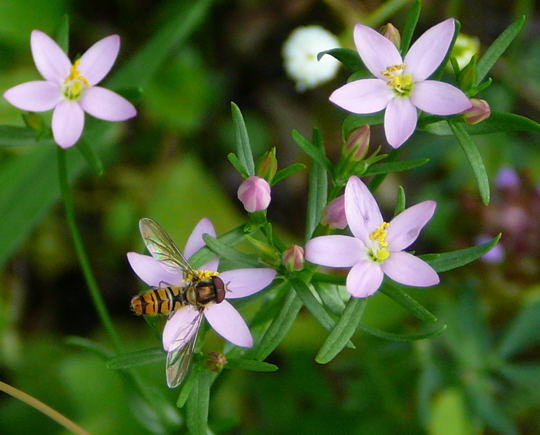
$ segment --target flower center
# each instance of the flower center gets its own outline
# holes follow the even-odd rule
[[[213,276],[217,276],[220,274],[217,272],[205,270],[196,270],[195,269],[194,274],[188,273],[190,272],[185,272],[185,279],[190,281],[197,280],[203,281],[207,280]]]
[[[388,243],[386,239],[388,232],[389,223],[383,222],[379,227],[370,234],[369,238],[374,242],[368,249],[367,254],[369,259],[380,264],[390,256],[390,252],[387,247],[388,247]]]
[[[388,79],[387,85],[391,87],[395,94],[400,97],[405,97],[409,96],[414,86],[414,82],[411,74],[404,74],[403,72],[406,66],[405,64],[395,65],[390,66],[385,70],[381,72],[383,76]]]
[[[80,62],[80,58],[74,62],[75,63],[71,66],[69,74],[65,80],[62,88],[62,92],[65,98],[72,101],[75,101],[79,99],[81,95],[84,88],[90,86],[88,80],[82,75],[78,69]]]

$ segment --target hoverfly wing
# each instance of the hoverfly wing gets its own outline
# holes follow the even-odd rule
[[[177,338],[168,352],[166,362],[166,372],[167,384],[169,388],[174,388],[181,384],[188,373],[199,330],[203,319],[203,310],[200,309],[197,315],[190,324],[180,331]]]
[[[167,271],[175,274],[179,270],[194,273],[193,269],[183,255],[178,249],[170,237],[157,222],[149,218],[144,218],[139,221],[139,229],[144,242],[148,250],[154,258],[164,265]]]

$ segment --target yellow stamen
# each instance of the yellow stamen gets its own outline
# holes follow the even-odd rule
[[[194,274],[192,274],[188,272],[185,273],[185,279],[191,281],[195,279],[203,281],[208,279],[213,276],[217,276],[219,275],[217,272],[205,270],[196,270]]]
[[[390,66],[385,70],[381,72],[383,76],[388,79],[387,85],[390,86],[397,96],[409,96],[413,88],[414,82],[411,74],[403,74],[403,72],[406,67],[403,63],[398,65],[394,65]]]
[[[368,251],[368,255],[371,260],[380,263],[387,259],[390,255],[390,251],[387,249],[388,243],[386,239],[388,232],[389,223],[383,222],[380,226],[369,235],[370,239],[378,243],[377,245]]]
[[[80,58],[74,62],[74,63],[70,68],[69,74],[64,81],[63,89],[63,93],[65,97],[69,100],[76,100],[80,97],[82,92],[84,88],[90,86],[90,84],[86,78],[82,76],[78,68],[80,64]]]

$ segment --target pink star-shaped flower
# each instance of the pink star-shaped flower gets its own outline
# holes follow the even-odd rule
[[[349,227],[354,236],[334,235],[317,237],[306,243],[305,258],[310,262],[324,266],[339,268],[351,268],[346,281],[346,289],[352,296],[361,298],[370,296],[380,287],[385,274],[393,280],[405,285],[423,287],[431,286],[439,283],[439,276],[426,262],[404,250],[416,240],[420,231],[432,217],[436,206],[435,201],[424,201],[405,210],[396,216],[388,223],[384,221],[375,199],[363,182],[358,177],[354,176],[349,179],[345,191],[345,212]]]
[[[386,109],[384,120],[385,135],[388,142],[394,148],[401,146],[414,132],[417,122],[417,109],[436,115],[444,116],[460,113],[472,107],[471,102],[461,90],[447,83],[426,79],[436,70],[443,60],[450,46],[455,30],[455,20],[450,18],[429,29],[417,39],[403,59],[394,44],[388,39],[369,27],[357,23],[354,32],[354,39],[357,50],[366,67],[377,78],[352,81],[333,92],[330,97],[330,101],[350,112],[358,114],[370,114]]]
[[[237,346],[246,347],[251,347],[253,343],[252,337],[248,327],[238,311],[226,300],[245,297],[258,292],[268,286],[274,279],[276,271],[270,268],[247,268],[220,272],[219,276],[226,286],[225,300],[211,305],[204,308],[204,315],[214,330],[224,338]],[[139,277],[151,287],[160,287],[165,283],[174,286],[180,286],[183,282],[183,274],[179,271],[175,273],[171,273],[169,268],[150,256],[129,252],[127,256],[131,267]],[[190,305],[186,305],[175,312],[167,322],[163,331],[163,346],[166,351],[184,346],[196,330],[189,327],[198,315],[197,309]],[[192,255],[205,245],[202,235],[206,233],[216,238],[216,232],[210,220],[205,218],[196,225],[187,242],[184,251],[185,258],[189,260]],[[219,264],[219,259],[215,258],[199,269],[216,272]],[[185,335],[184,331],[191,331]]]
[[[34,63],[45,81],[30,81],[8,89],[4,94],[4,98],[19,109],[35,112],[47,111],[54,108],[52,120],[52,129],[55,142],[64,149],[73,146],[81,136],[84,125],[84,112],[107,121],[123,121],[136,116],[136,109],[132,104],[118,94],[97,85],[109,72],[117,57],[120,45],[119,35],[110,35],[91,46],[73,65],[56,42],[43,32],[34,29],[31,35],[31,47]]]

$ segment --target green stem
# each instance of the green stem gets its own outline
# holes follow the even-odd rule
[[[122,347],[120,339],[115,329],[101,294],[96,280],[93,274],[84,246],[80,233],[76,224],[72,197],[69,188],[68,178],[66,164],[66,151],[58,147],[57,158],[58,156],[58,174],[61,193],[64,203],[67,223],[72,237],[77,257],[79,261],[90,295],[101,321],[107,332],[117,353],[121,351]]]
[[[318,272],[316,272],[311,276],[311,281],[313,281],[325,283],[330,283],[340,285],[345,285],[346,277],[342,276],[330,275]]]

